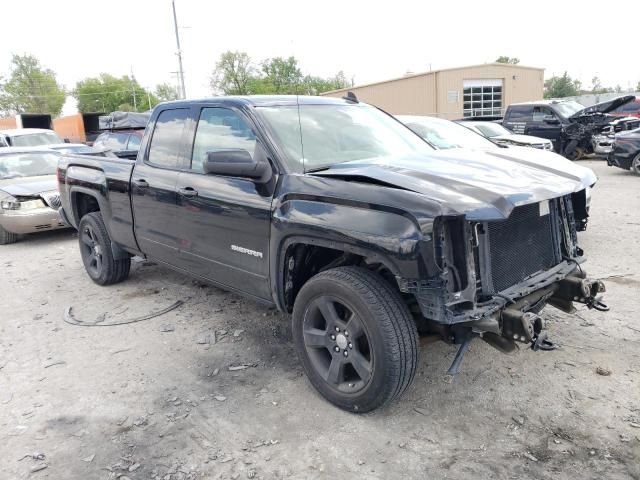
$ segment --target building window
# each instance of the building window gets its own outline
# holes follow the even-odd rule
[[[498,116],[502,116],[502,90],[503,92],[502,80],[481,79],[483,80],[464,80],[463,89],[463,117],[469,117]]]

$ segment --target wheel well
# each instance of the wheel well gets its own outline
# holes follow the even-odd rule
[[[302,287],[311,277],[325,270],[342,266],[359,266],[378,273],[395,288],[397,288],[397,282],[394,275],[386,266],[379,262],[375,263],[368,262],[366,258],[357,254],[337,249],[301,243],[295,243],[288,247],[285,254],[284,263],[283,287],[285,307],[287,311],[291,312],[298,293]]]
[[[100,207],[96,198],[90,195],[83,193],[73,193],[73,203],[76,217],[78,224],[82,217],[88,213],[100,211]]]

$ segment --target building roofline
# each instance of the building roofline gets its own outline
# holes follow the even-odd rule
[[[478,64],[473,65],[447,68],[427,71],[425,72],[410,74],[381,81],[368,83],[320,93],[320,95],[326,95],[334,93],[346,92],[350,90],[360,88],[384,84],[401,80],[425,76],[441,72],[460,70],[480,67],[493,66],[508,67],[533,70],[544,71],[544,68],[527,66],[516,64],[512,64],[493,62],[488,63]]]

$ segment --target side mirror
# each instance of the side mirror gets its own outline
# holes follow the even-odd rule
[[[63,139],[64,143],[71,143],[69,138],[65,138]]]
[[[266,183],[271,177],[272,171],[269,162],[262,159],[256,161],[246,149],[221,149],[207,152],[207,159],[204,165],[204,172],[207,174],[215,174],[225,176],[248,178],[255,180],[258,183]],[[256,149],[261,148],[257,144]],[[260,154],[255,157],[261,158]]]
[[[543,118],[543,120],[544,122],[550,125],[557,125],[561,122],[554,116],[552,115],[548,115]]]
[[[136,160],[137,158],[138,151],[136,150],[121,150],[119,151],[113,152],[115,156],[119,158],[132,160]]]

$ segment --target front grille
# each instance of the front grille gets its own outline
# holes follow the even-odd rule
[[[51,192],[45,192],[40,195],[44,199],[48,206],[57,211],[61,206],[61,201],[59,193],[56,191]]]
[[[484,264],[483,273],[483,289],[485,293],[494,293],[502,291],[521,282],[528,277],[538,272],[550,269],[561,261],[559,250],[556,201],[538,203],[517,207],[512,212],[507,220],[487,222],[485,226],[486,231],[483,239],[485,256],[488,260],[488,265]]]

